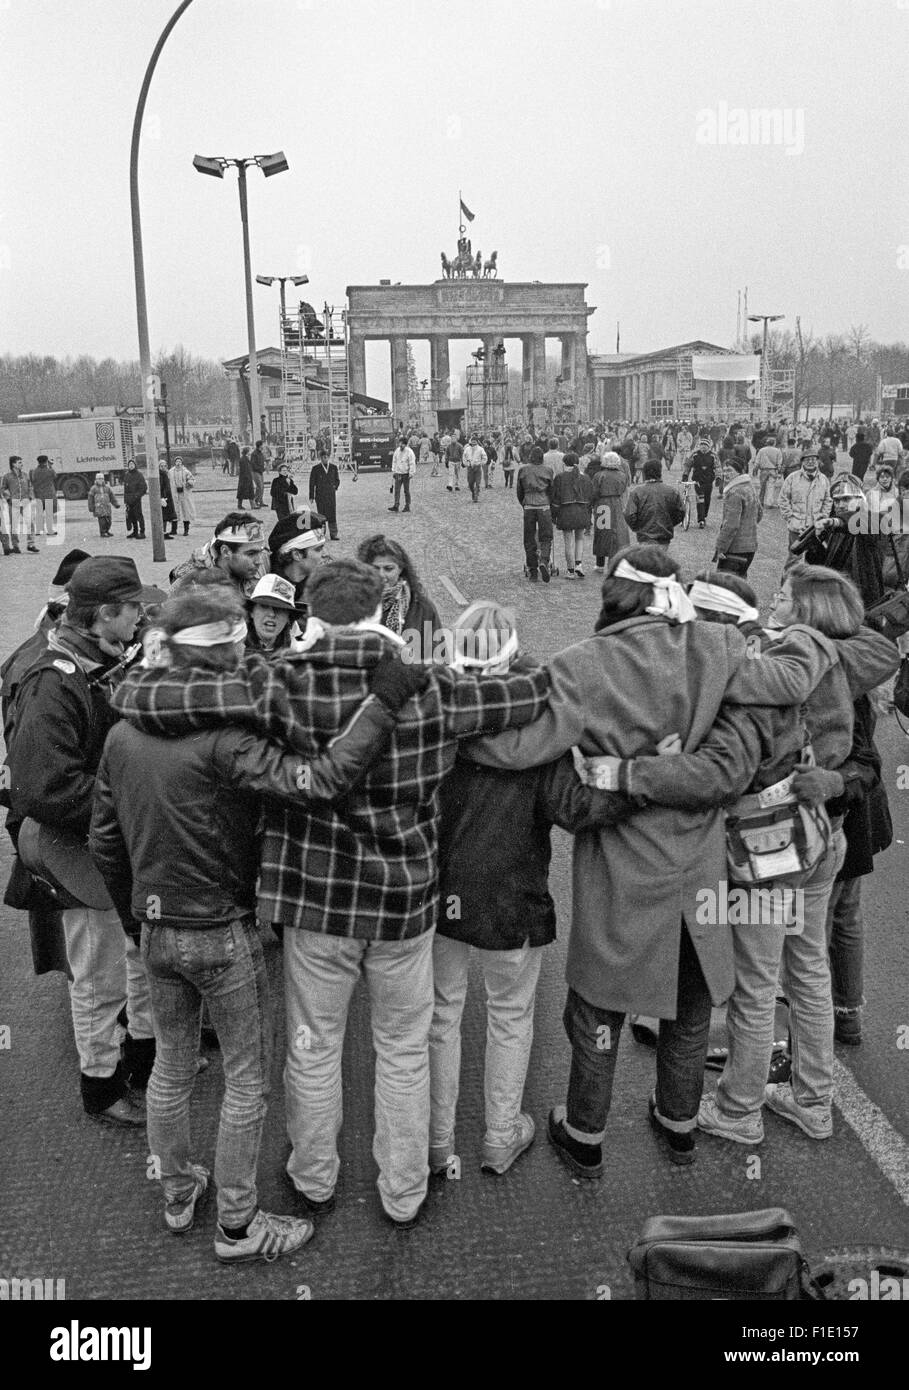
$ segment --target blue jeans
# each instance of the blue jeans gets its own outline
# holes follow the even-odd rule
[[[526,563],[529,571],[536,572],[540,563],[549,565],[552,542],[553,530],[550,508],[527,507],[524,511],[523,524],[523,534]]]
[[[252,918],[239,918],[221,927],[187,929],[142,925],[141,951],[149,979],[157,1049],[147,1094],[148,1136],[151,1155],[158,1158],[166,1201],[177,1201],[191,1194],[195,1181],[191,1166],[190,1101],[195,1078],[203,1000],[206,1004],[220,1043],[225,1081],[214,1167],[220,1223],[237,1228],[250,1220],[257,1210],[256,1170],[265,1116],[272,1057],[272,1031],[267,974],[260,937]]]
[[[661,1020],[657,1054],[656,1107],[660,1118],[672,1129],[681,1132],[694,1129],[702,1092],[711,1014],[710,995],[686,926],[681,929],[676,1020]],[[589,1142],[602,1142],[611,1102],[619,1038],[625,1014],[591,1005],[570,987],[563,1017],[564,1026],[573,1048],[567,1100],[567,1127]]]

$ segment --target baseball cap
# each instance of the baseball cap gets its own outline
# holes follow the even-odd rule
[[[135,562],[131,557],[90,557],[77,565],[66,585],[72,601],[87,605],[95,604],[99,605],[142,601],[143,587]]]
[[[296,611],[295,593],[294,586],[289,582],[277,574],[269,574],[260,578],[249,598],[249,603],[258,603],[287,610]]]

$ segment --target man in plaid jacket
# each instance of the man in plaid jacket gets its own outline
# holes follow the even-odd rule
[[[428,1035],[433,1009],[432,936],[439,904],[437,878],[438,786],[455,761],[459,740],[531,723],[547,706],[549,678],[545,670],[480,677],[436,666],[426,690],[403,707],[390,748],[346,798],[332,804],[310,803],[306,811],[266,808],[259,896],[259,919],[283,924],[288,1047],[285,1075],[288,1127],[293,1148],[286,1170],[308,1210],[331,1209],[339,1167],[336,1143],[342,1120],[341,1059],[349,1001],[362,968],[369,987],[376,1058],[374,1151],[380,1170],[378,1186],[384,1213],[395,1225],[414,1225],[427,1191],[429,1098]],[[205,674],[187,685],[156,669],[128,678],[114,696],[117,713],[150,732],[175,736],[218,723],[241,724],[288,744],[302,754],[321,752],[369,692],[370,673],[389,643],[401,641],[381,625],[381,580],[371,567],[340,559],[314,574],[306,588],[310,615],[303,652],[273,666],[252,655],[237,672]]]

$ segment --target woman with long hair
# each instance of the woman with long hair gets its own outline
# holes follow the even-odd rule
[[[367,538],[358,546],[357,559],[375,568],[383,578],[382,624],[406,639],[419,661],[431,661],[441,623],[437,609],[423,589],[411,560],[404,548],[391,538],[378,534]]]

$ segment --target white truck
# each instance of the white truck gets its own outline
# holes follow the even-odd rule
[[[10,455],[20,455],[26,472],[35,467],[38,455],[47,455],[58,481],[58,489],[69,502],[85,499],[98,471],[104,473],[111,484],[120,481],[128,459],[135,456],[132,420],[128,414],[113,407],[97,407],[79,410],[17,416],[15,423],[0,424],[0,464],[5,473]]]

